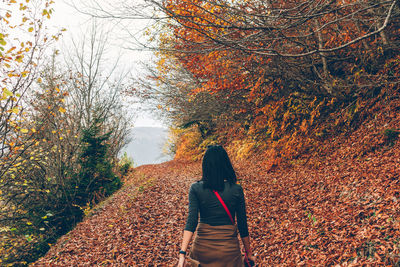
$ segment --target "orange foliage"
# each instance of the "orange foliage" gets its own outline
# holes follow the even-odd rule
[[[253,152],[267,151],[268,157],[286,159],[295,158],[311,149],[317,141],[359,125],[362,99],[379,94],[380,87],[386,86],[393,90],[397,85],[398,67],[398,19],[390,16],[395,2],[372,5],[368,2],[351,0],[320,4],[315,2],[283,1],[274,2],[267,5],[259,1],[235,1],[167,0],[162,9],[175,23],[169,25],[171,31],[167,40],[175,52],[166,61],[178,61],[193,77],[194,89],[189,92],[193,95],[203,92],[217,95],[230,106],[229,113],[215,117],[216,129],[214,135],[205,137],[226,141],[238,141],[231,146],[238,148],[239,157],[245,158]],[[202,141],[192,134],[184,138],[178,146],[178,157],[191,150],[198,152],[203,150],[196,148]],[[239,127],[245,131],[240,134],[230,132],[229,127]],[[162,56],[161,65],[168,66]],[[384,26],[385,30],[372,31]],[[220,122],[228,117],[230,121]],[[273,159],[273,165],[280,161]],[[197,158],[193,155],[186,158]],[[190,138],[197,139],[190,142]]]
[[[175,155],[175,159],[185,161],[189,160],[190,161],[194,161],[199,160],[199,155],[200,157],[201,152],[199,149],[201,141],[201,137],[199,132],[195,130],[190,130],[185,133],[180,135],[178,142],[176,142],[180,145],[177,147]]]

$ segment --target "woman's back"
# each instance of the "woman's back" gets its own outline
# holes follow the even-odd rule
[[[204,187],[203,180],[192,184],[189,193],[189,214],[185,230],[192,231],[196,228],[198,220],[198,213],[200,213],[200,223],[204,223],[215,226],[222,225],[231,225],[232,223],[224,208],[212,190]],[[232,184],[228,182],[224,182],[224,190],[219,193],[221,197],[227,206],[232,216],[236,215],[239,233],[243,237],[248,236],[244,195],[242,187],[237,184]]]

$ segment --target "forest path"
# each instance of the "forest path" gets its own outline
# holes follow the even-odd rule
[[[378,153],[367,155],[361,158],[351,159],[348,145],[329,154],[324,160],[312,159],[306,164],[299,159],[297,163],[280,167],[269,171],[258,161],[235,163],[234,166],[244,190],[246,199],[249,229],[253,249],[259,266],[314,266],[321,265],[356,266],[364,264],[396,266],[400,260],[400,144],[390,148],[384,148]],[[199,163],[186,163],[171,161],[161,164],[140,166],[127,176],[124,186],[111,197],[99,205],[80,223],[68,234],[60,238],[44,257],[35,262],[34,266],[175,266],[187,213],[189,184],[201,178],[201,167]],[[349,139],[349,144],[355,143]]]
[[[80,223],[70,232],[62,237],[58,241],[44,257],[35,262],[34,266],[52,265],[61,266],[169,266],[176,264],[188,201],[187,194],[190,184],[200,177],[201,170],[199,164],[193,163],[180,163],[172,161],[160,164],[140,166],[127,175],[124,186],[111,197],[99,205]]]

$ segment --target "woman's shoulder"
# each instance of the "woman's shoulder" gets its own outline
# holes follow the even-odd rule
[[[232,183],[232,188],[233,188],[237,190],[242,190],[242,186],[238,183]]]
[[[198,189],[203,187],[203,181],[199,180],[200,181],[197,181],[193,183],[192,183],[190,188],[193,190],[198,190]]]
[[[230,187],[232,191],[238,194],[242,194],[243,193],[243,189],[241,185],[237,183],[231,184],[231,187]]]

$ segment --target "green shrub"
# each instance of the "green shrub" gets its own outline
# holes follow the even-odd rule
[[[103,198],[108,196],[121,187],[121,182],[118,176],[113,173],[113,166],[108,151],[108,146],[107,142],[110,138],[111,132],[103,134],[101,132],[101,121],[97,119],[86,129],[84,129],[81,141],[82,145],[79,160],[80,169],[77,175],[76,193],[75,198],[76,204],[82,207],[86,205],[88,202],[95,203]]]
[[[73,229],[75,225],[84,218],[84,207],[89,207],[110,195],[121,187],[121,181],[113,172],[114,164],[109,152],[109,141],[111,133],[102,133],[102,121],[96,120],[90,126],[82,131],[82,137],[77,143],[76,156],[69,162],[64,162],[60,169],[62,170],[59,177],[50,176],[46,170],[38,167],[49,163],[43,159],[51,155],[37,153],[41,157],[37,164],[29,162],[20,167],[21,172],[9,173],[10,177],[4,177],[6,181],[19,182],[8,186],[8,192],[14,195],[7,208],[9,212],[3,211],[0,215],[0,229],[3,237],[0,241],[0,264],[11,264],[15,266],[24,266],[36,260],[47,252],[51,244],[55,243],[58,238]],[[18,216],[18,220],[13,219]]]
[[[121,158],[119,162],[119,170],[122,176],[126,175],[129,169],[133,167],[134,165],[133,159],[128,156],[126,152],[125,152],[123,156]]]

